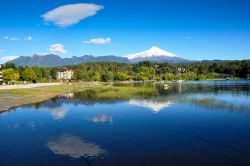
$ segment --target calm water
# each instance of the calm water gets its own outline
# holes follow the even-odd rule
[[[30,106],[21,107],[0,114],[0,166],[26,166],[33,165],[88,166],[128,166],[147,165],[151,166],[174,165],[237,165],[241,166],[250,165],[250,81],[205,81],[203,82],[188,82],[180,84],[171,84],[169,89],[165,90],[161,84],[133,85],[139,87],[144,86],[152,91],[131,94],[127,96],[123,94],[117,98],[107,97],[98,97],[93,90],[82,93],[69,94],[41,103]]]

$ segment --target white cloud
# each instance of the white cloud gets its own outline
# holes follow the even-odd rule
[[[42,18],[47,22],[51,22],[60,27],[65,27],[73,25],[88,17],[95,15],[98,11],[104,8],[104,7],[99,5],[93,4],[82,3],[78,4],[74,4],[64,5],[54,9],[42,15]]]
[[[19,41],[20,39],[16,37],[12,37],[6,36],[3,38],[6,40],[15,41]]]
[[[51,45],[49,51],[53,54],[57,54],[55,55],[62,54],[66,54],[67,52],[67,51],[64,47],[64,45],[60,44],[56,43],[58,44],[53,44]]]
[[[14,41],[19,41],[20,39],[16,37],[12,37],[10,38],[9,39],[9,40]]]
[[[33,40],[32,36],[28,36],[24,38],[24,40],[31,41]]]
[[[98,45],[102,45],[107,44],[111,42],[111,38],[98,38],[96,39],[91,39],[87,41],[84,41],[84,43],[93,44]]]
[[[0,63],[2,63],[9,62],[7,61],[13,60],[19,57],[20,56],[0,56]]]
[[[4,49],[0,49],[0,55],[3,51],[4,52],[6,51]]]
[[[17,37],[13,37],[5,36],[4,37],[5,40],[16,41],[20,41],[21,39]],[[24,40],[30,41],[33,40],[32,36],[28,36],[23,39]]]

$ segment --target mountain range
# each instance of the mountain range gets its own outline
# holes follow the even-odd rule
[[[79,57],[74,56],[70,58],[61,58],[60,56],[52,54],[44,55],[38,55],[36,54],[30,57],[31,56],[22,56],[15,59],[7,62],[8,63],[13,63],[17,66],[37,66],[48,67],[55,66],[74,65],[89,62],[110,62],[131,63],[137,63],[141,61],[154,61],[158,62],[179,63],[184,63],[191,62],[188,60],[180,57],[174,54],[154,46],[148,50],[139,53],[131,54],[122,57],[120,56],[115,56],[111,55],[105,56],[100,56],[96,57],[91,55],[87,55]]]

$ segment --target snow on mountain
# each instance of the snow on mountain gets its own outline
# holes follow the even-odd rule
[[[146,51],[134,54],[130,54],[126,56],[125,57],[130,60],[131,63],[137,63],[143,61],[150,61],[159,62],[176,63],[187,63],[191,61],[184,59],[170,52],[166,51],[163,50],[155,46],[153,46],[153,47]]]
[[[148,50],[147,50],[143,52],[132,54],[128,54],[130,55],[124,56],[126,57],[130,60],[137,59],[142,58],[140,59],[155,57],[178,57],[178,56],[170,52],[166,51],[165,51],[155,46],[153,46],[153,47]]]

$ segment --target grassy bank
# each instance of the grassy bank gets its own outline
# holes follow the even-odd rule
[[[62,94],[74,91],[79,91],[77,90],[83,89],[76,85],[59,85],[61,86],[56,86],[44,87],[29,89],[25,89],[5,90],[0,90],[0,112],[3,111],[5,111],[18,106],[30,104],[43,101],[54,97],[59,95]]]

